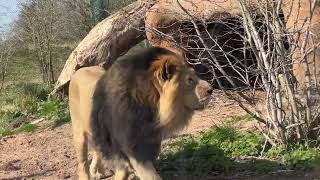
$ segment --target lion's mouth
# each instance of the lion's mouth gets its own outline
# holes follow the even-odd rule
[[[211,96],[209,96],[204,98],[203,98],[199,100],[199,106],[194,109],[196,110],[202,110],[206,108],[211,100],[212,99]]]

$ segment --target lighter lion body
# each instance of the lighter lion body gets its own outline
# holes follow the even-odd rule
[[[133,55],[119,59],[106,71],[99,67],[89,67],[80,69],[75,73],[70,82],[69,92],[70,110],[72,122],[75,148],[77,154],[79,177],[81,179],[99,178],[102,171],[101,161],[102,157],[112,156],[119,163],[116,167],[115,180],[125,180],[128,174],[126,165],[130,166],[141,180],[161,180],[153,165],[160,151],[161,142],[164,136],[175,132],[188,124],[195,110],[201,110],[205,108],[211,99],[212,88],[210,84],[198,78],[193,69],[188,67],[180,56],[163,48],[148,48]],[[89,141],[92,142],[93,158],[89,169],[87,158]]]
[[[78,70],[72,77],[69,86],[69,104],[71,120],[72,121],[73,139],[75,148],[78,162],[79,179],[89,179],[88,158],[88,139],[90,139],[92,135],[92,129],[90,125],[90,119],[92,108],[92,98],[96,84],[100,77],[104,74],[105,70],[101,67],[97,66],[91,67],[85,67]],[[101,158],[101,154],[92,147],[92,162],[90,168],[90,173],[93,177],[98,178],[100,177],[102,172]]]

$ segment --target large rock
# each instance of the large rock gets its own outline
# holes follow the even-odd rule
[[[179,5],[176,0],[161,0],[151,8],[146,14],[146,34],[148,39],[152,45],[157,46],[166,47],[181,54],[183,54],[190,58],[195,58],[193,54],[197,54],[202,53],[194,48],[201,48],[201,43],[193,41],[196,34],[191,22],[204,20],[211,23],[207,24],[207,28],[214,39],[221,45],[224,52],[227,52],[231,55],[227,57],[220,51],[220,47],[213,46],[213,42],[205,31],[202,35],[209,46],[213,48],[214,54],[219,62],[223,65],[226,72],[231,76],[235,76],[234,80],[237,86],[247,85],[237,80],[238,74],[228,64],[230,59],[234,64],[237,59],[241,60],[245,57],[249,59],[248,65],[253,65],[254,57],[250,51],[245,53],[250,54],[245,56],[241,50],[236,50],[243,47],[240,35],[244,32],[242,28],[235,30],[233,28],[237,27],[237,23],[241,18],[242,14],[239,2],[234,0],[224,0],[220,1],[212,0],[195,0],[191,1],[181,0],[179,1],[185,10],[189,12],[189,15],[184,12]],[[301,1],[300,7],[298,4],[299,0],[284,0],[282,6],[287,28],[294,34],[293,38],[297,40],[300,46],[304,42],[303,34],[300,36],[294,31],[299,30],[305,31],[307,26],[303,26],[303,22],[306,17],[310,16],[310,1]],[[294,73],[300,85],[304,83],[304,71],[302,63],[296,61],[301,59],[300,48],[297,48],[294,52],[294,66],[293,64]],[[319,42],[319,27],[320,19],[319,8],[317,8],[312,20],[311,25],[315,42]],[[320,72],[320,55],[318,50],[315,54],[316,69],[311,69],[311,73],[318,75]],[[262,1],[250,0],[246,2],[250,5],[249,11],[257,12],[258,3],[262,4]],[[204,66],[198,64],[194,66],[198,72],[205,72],[209,70]],[[225,88],[231,85],[223,79],[222,74],[216,71],[218,77],[222,77]],[[205,73],[202,77],[208,80],[212,79],[211,73]],[[313,62],[312,53],[308,57],[309,63]],[[313,45],[309,40],[307,46],[311,47]],[[204,27],[200,27],[200,31],[204,31]],[[209,56],[201,54],[202,57]],[[213,84],[217,83],[213,80]]]
[[[188,59],[196,59],[201,56],[203,63],[201,64],[191,60],[192,64],[203,79],[211,81],[213,85],[218,86],[216,79],[214,79],[212,73],[209,68],[215,69],[211,62],[212,58],[207,52],[203,52],[203,45],[196,36],[198,35],[192,23],[192,20],[199,25],[199,29],[202,39],[206,42],[207,46],[213,50],[212,52],[224,70],[230,76],[237,87],[244,86],[248,86],[239,78],[239,74],[230,66],[230,62],[243,69],[238,60],[243,60],[246,55],[246,61],[248,66],[252,65],[253,54],[247,51],[245,56],[242,49],[243,45],[242,37],[238,34],[243,34],[243,28],[239,25],[241,22],[241,9],[238,1],[230,0],[217,1],[209,0],[198,0],[190,1],[180,0],[181,7],[176,0],[162,0],[153,6],[146,14],[146,34],[148,39],[152,45],[157,46],[165,47],[188,57]],[[224,77],[220,71],[215,70],[216,75],[220,80],[223,86],[227,88],[233,87]],[[257,1],[253,0],[248,0],[249,10],[256,12]],[[221,46],[216,46],[214,42],[211,37]],[[205,28],[200,21],[206,21]],[[185,9],[184,11],[181,6]],[[254,78],[255,76],[250,77]]]
[[[191,17],[182,10],[176,0],[161,0],[151,8],[146,14],[146,34],[148,39],[153,45],[158,46],[164,46],[168,48],[171,48],[177,52],[183,53],[183,50],[178,47],[167,39],[171,36],[179,43],[185,43],[187,37],[183,36],[177,29],[182,29],[184,24],[190,24],[192,20],[202,20],[215,22],[230,18],[237,18],[241,16],[241,11],[238,1],[230,0],[217,1],[215,0],[195,0],[191,1],[181,0],[179,1],[182,6],[193,16]],[[248,1],[252,6],[253,9],[256,5],[257,1],[253,0]],[[155,29],[159,30],[159,34],[157,30],[156,32]]]

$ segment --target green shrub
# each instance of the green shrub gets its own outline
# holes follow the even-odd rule
[[[1,103],[3,107],[4,106],[12,105],[16,107],[16,111],[20,112],[24,115],[31,115],[35,113],[37,109],[37,106],[38,102],[46,101],[48,95],[50,91],[50,87],[41,84],[29,83],[17,83],[19,84],[15,84],[7,86],[1,94],[2,96],[0,99],[0,105]]]
[[[259,135],[253,133],[249,133],[238,137],[238,138],[229,144],[228,149],[225,149],[225,151],[228,151],[231,155],[231,157],[246,156],[258,156],[262,149],[262,145],[261,138]]]
[[[54,99],[49,99],[46,101],[38,103],[37,114],[38,116],[43,117],[50,119],[54,121],[54,126],[57,126],[70,121],[69,108],[68,103],[68,99],[66,98],[61,101]]]
[[[46,85],[40,84],[26,83],[28,84],[23,84],[22,89],[22,95],[31,96],[35,98],[40,101],[46,101],[50,92],[51,92],[51,87],[50,87]]]
[[[48,99],[48,94],[52,91],[49,87],[45,85],[33,83],[19,83],[17,84],[9,85],[1,92],[0,105],[0,126],[2,134],[13,134],[7,132],[19,132],[17,129],[25,124],[31,118],[40,118],[42,117],[52,121],[45,123],[48,125],[50,124],[56,126],[60,125],[70,120],[67,99],[61,101],[52,98]],[[25,126],[27,129],[32,126]]]
[[[22,114],[27,115],[35,113],[37,109],[37,105],[38,101],[37,99],[30,95],[24,95],[26,96],[21,96],[20,98],[15,100],[15,104],[18,109],[16,109],[22,113]]]
[[[37,108],[36,112],[38,116],[48,118],[56,118],[58,117],[59,107],[59,101],[54,99],[48,99],[47,101],[39,102]]]
[[[243,171],[245,172],[252,171],[250,172],[264,173],[273,172],[278,170],[285,169],[285,167],[281,166],[281,164],[274,161],[271,161],[267,159],[260,159],[251,158],[241,161],[236,162],[238,163],[233,163],[233,170],[243,172]]]
[[[0,129],[3,129],[0,131],[5,132],[10,131],[11,125],[15,123],[15,120],[22,116],[22,113],[20,111],[12,109],[5,111],[0,111]]]
[[[58,118],[55,121],[55,122],[54,126],[58,126],[65,123],[70,121],[71,117],[70,119],[69,107],[68,100],[66,97],[65,99],[62,100],[64,101],[60,101],[59,106]]]
[[[0,136],[6,136],[13,135],[17,133],[24,132],[31,133],[29,132],[34,132],[38,127],[37,125],[33,124],[27,123],[16,129],[9,129],[1,128],[0,126]]]
[[[289,152],[288,152],[284,154],[283,159],[284,163],[289,166],[293,168],[300,169],[309,169],[314,167],[315,166],[315,162],[319,163],[320,157],[320,149],[316,148],[310,148],[306,145],[300,145],[297,147],[292,148]]]
[[[220,144],[225,142],[229,142],[235,140],[237,136],[237,131],[232,127],[228,125],[223,125],[223,126],[212,129],[207,132],[201,133],[199,137],[199,140],[202,142],[212,144]]]

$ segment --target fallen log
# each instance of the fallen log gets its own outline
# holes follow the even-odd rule
[[[145,39],[144,24],[145,13],[154,3],[154,1],[147,1],[139,0],[125,7],[114,14],[108,17],[96,25],[79,44],[69,56],[59,77],[56,82],[53,91],[49,94],[52,96],[62,89],[66,89],[69,81],[73,73],[80,68],[95,65],[106,67],[110,66],[117,58],[127,52],[133,46]]]

